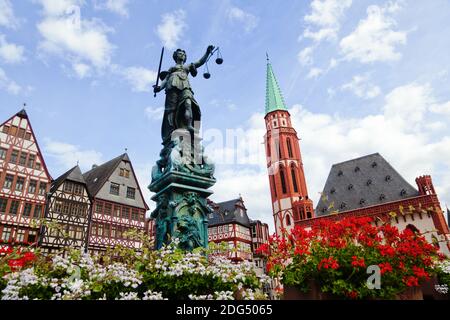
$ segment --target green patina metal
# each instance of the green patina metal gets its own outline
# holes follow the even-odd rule
[[[151,216],[156,222],[156,231],[155,248],[160,249],[163,245],[171,242],[174,238],[178,238],[180,248],[190,251],[198,247],[208,248],[208,214],[213,210],[208,206],[207,199],[213,192],[207,189],[211,187],[216,183],[214,176],[214,166],[204,154],[204,150],[200,145],[199,139],[194,139],[193,145],[189,140],[190,133],[185,130],[179,132],[181,137],[173,138],[173,145],[169,157],[166,161],[168,165],[160,172],[159,165],[155,165],[152,174],[152,182],[149,187],[150,191],[157,193],[151,198],[158,204]],[[199,159],[194,160],[195,155],[199,155]]]
[[[267,62],[266,91],[266,101],[265,110],[266,114],[278,110],[287,110],[283,97],[269,60]]]

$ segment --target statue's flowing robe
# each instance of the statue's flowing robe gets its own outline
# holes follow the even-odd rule
[[[195,99],[188,77],[190,69],[187,67],[181,65],[177,65],[174,67],[170,68],[166,85],[166,92],[165,109],[161,131],[163,142],[164,144],[170,141],[170,137],[173,131],[179,128],[185,128],[184,120],[185,108],[185,103],[188,98],[191,102],[193,123],[190,125],[194,127],[195,121],[200,121],[201,119],[200,107]]]

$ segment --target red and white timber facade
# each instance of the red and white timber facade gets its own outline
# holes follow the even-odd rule
[[[39,229],[36,220],[43,218],[46,202],[46,196],[50,188],[51,177],[46,166],[34,133],[25,110],[24,109],[0,125],[0,245],[4,246],[37,245]]]
[[[258,271],[264,273],[266,269],[266,264],[267,258],[264,254],[256,252],[259,247],[264,244],[268,244],[269,240],[269,228],[267,223],[264,223],[259,220],[250,222],[251,228],[252,245],[253,259]]]
[[[138,249],[142,246],[141,242],[127,237],[125,233],[131,229],[146,233],[146,225],[145,216],[148,208],[141,191],[130,160],[127,154],[124,154],[100,166],[94,168],[83,175],[85,177],[89,191],[93,199],[92,217],[90,225],[88,251],[99,252],[105,251],[109,247],[121,246]]]
[[[208,232],[208,241],[219,244],[222,243],[227,243],[228,247],[228,258],[235,262],[243,261],[244,260],[253,261],[253,247],[251,231],[251,221],[248,217],[246,208],[241,197],[237,199],[219,203],[215,203],[209,200],[209,205],[213,208],[213,212],[209,215]]]

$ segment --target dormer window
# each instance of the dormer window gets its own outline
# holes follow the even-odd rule
[[[370,178],[369,181],[368,179],[366,183],[368,187],[369,186],[372,184],[372,180]]]
[[[371,166],[372,166],[372,168],[378,167],[377,166],[377,162],[373,162]]]
[[[325,213],[327,211],[327,207],[323,207],[321,211],[323,212],[321,213]]]
[[[362,198],[362,200],[361,198],[359,203],[361,204],[359,205],[364,205],[366,201],[364,201],[366,200]]]
[[[390,175],[388,175],[385,177],[385,181],[388,182],[392,180],[390,179],[392,179]]]
[[[343,175],[343,171],[341,169],[340,171],[339,169],[338,176],[342,176]]]
[[[400,193],[401,196],[403,196],[407,195],[407,191],[404,189],[402,189]]]
[[[344,202],[342,202],[340,206],[341,209],[343,209],[348,205]]]
[[[337,191],[335,190],[337,189],[333,188],[331,190],[330,188],[330,193],[333,194]]]
[[[356,168],[355,166],[354,172],[359,172],[360,170],[361,169],[357,166]]]
[[[379,197],[380,202],[381,201],[385,200],[386,196],[383,194],[382,193]]]
[[[354,184],[350,184],[349,186],[348,184],[348,190],[352,190],[354,186],[352,185]]]

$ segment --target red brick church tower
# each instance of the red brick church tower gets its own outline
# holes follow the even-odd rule
[[[269,60],[267,60],[266,99],[265,111],[266,133],[265,138],[267,162],[275,228],[277,234],[281,234],[282,229],[290,230],[294,226],[296,222],[314,217],[313,202],[309,199],[300,148],[299,141],[296,130],[292,126],[290,115],[287,109]]]

